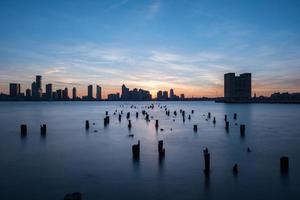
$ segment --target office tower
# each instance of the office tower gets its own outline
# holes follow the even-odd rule
[[[172,89],[170,89],[170,99],[173,100],[174,98],[174,90]]]
[[[72,92],[72,99],[75,100],[77,99],[77,94],[76,89],[77,88],[73,87]]]
[[[26,92],[25,93],[27,98],[31,97],[31,90],[30,89],[26,89]]]
[[[47,99],[51,99],[52,97],[52,84],[46,84],[46,97]]]
[[[64,100],[68,100],[69,99],[68,92],[68,88],[66,88],[62,91],[63,93],[63,98]]]
[[[62,99],[62,91],[63,90],[60,89],[56,90],[56,96],[57,98],[55,99],[60,100]]]
[[[102,91],[102,90],[100,86],[98,84],[96,87],[96,98],[97,100],[101,100],[102,98],[102,93],[101,95]]]
[[[162,91],[158,91],[157,94],[157,100],[162,100]]]
[[[42,95],[42,76],[38,75],[36,77],[36,93],[38,98],[40,98]]]
[[[93,100],[93,87],[94,86],[90,85],[88,87],[88,95],[87,98],[88,96],[88,100]]]
[[[129,100],[129,88],[127,88],[123,83],[121,90],[122,90],[121,98],[123,101],[126,100],[124,101]]]
[[[31,85],[31,87],[32,97],[36,98],[37,94],[36,93],[36,82],[33,82]]]
[[[228,74],[224,74],[224,96],[225,100],[232,100],[236,101],[241,100],[250,100],[252,91],[251,90],[251,73],[248,73],[240,74],[240,76],[235,76],[235,73],[226,73]]]
[[[167,91],[163,91],[162,98],[164,100],[168,100],[168,92]]]
[[[21,91],[20,84],[18,83],[10,83],[9,88],[9,93],[11,97],[18,97],[20,94],[20,89]]]

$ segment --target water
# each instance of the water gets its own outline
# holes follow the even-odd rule
[[[238,199],[299,199],[300,195],[300,105],[252,104],[221,104],[210,102],[161,102],[172,111],[177,110],[178,115],[167,117],[163,111],[157,107],[147,112],[155,119],[159,119],[160,128],[165,130],[156,132],[154,119],[148,123],[142,118],[141,111],[138,119],[135,118],[135,110],[139,112],[147,102],[0,102],[0,192],[2,200],[28,199],[33,200],[62,199],[66,193],[78,191],[82,193],[84,200],[95,199]],[[211,172],[210,177],[206,178],[203,172],[204,167],[203,150],[207,146],[211,155]],[[279,158],[284,155],[290,156],[290,170],[288,175],[281,175],[279,167]],[[131,145],[136,143],[141,140],[141,151],[140,160],[136,161],[132,159]],[[165,160],[158,160],[157,141],[163,139],[166,152]],[[20,135],[20,126],[23,122],[28,125],[28,136],[22,139]],[[115,109],[123,109],[124,113],[121,123],[118,122],[118,116],[111,115]],[[111,117],[109,126],[104,129],[103,120],[107,109]],[[131,111],[132,130],[127,129],[126,111]],[[41,137],[39,125],[47,123],[47,134],[45,138]],[[224,114],[227,114],[230,122],[230,129],[227,134],[224,128]],[[240,123],[246,124],[246,136],[241,138],[239,132]],[[240,172],[236,177],[232,172],[233,163],[239,163]],[[208,111],[218,121],[213,126],[212,119],[205,121]],[[184,124],[178,110],[183,108],[186,112],[186,120]],[[90,120],[90,131],[85,131],[85,120]],[[190,122],[187,117],[193,108],[195,111]],[[198,133],[193,133],[193,124],[198,124]],[[130,109],[131,104],[137,105],[138,109]],[[238,119],[234,122],[233,115],[236,111]],[[129,133],[134,134],[134,138],[127,137]],[[251,148],[252,152],[247,154],[247,147]],[[125,105],[124,109],[119,107]]]

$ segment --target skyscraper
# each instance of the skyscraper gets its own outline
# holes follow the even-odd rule
[[[68,88],[65,88],[63,91],[63,98],[64,100],[68,100],[69,99],[68,92]]]
[[[37,82],[33,82],[31,85],[31,89],[32,95],[33,98],[37,98],[38,94],[37,96],[36,83]]]
[[[19,83],[10,83],[9,92],[11,97],[18,97],[20,94],[20,90],[21,90],[20,86],[21,87]]]
[[[31,90],[30,89],[26,89],[26,92],[25,93],[27,98],[31,97]]]
[[[168,100],[168,92],[167,91],[163,91],[162,98],[162,100]]]
[[[162,100],[162,91],[161,90],[157,92],[157,100]]]
[[[121,99],[122,100],[124,101],[125,99],[125,101],[128,100],[129,100],[129,88],[127,88],[123,83],[121,90],[122,90]]]
[[[93,87],[94,86],[90,85],[88,87],[88,100],[93,100]]]
[[[251,82],[251,73],[248,73],[240,74],[240,76],[235,76],[235,73],[226,73],[228,74],[224,74],[224,96],[225,100],[229,101],[234,100],[232,101],[246,100],[250,100],[251,98],[252,89]]]
[[[96,87],[96,98],[97,100],[101,100],[102,98],[102,90],[100,86],[98,84]]]
[[[42,95],[42,76],[38,75],[36,75],[36,93],[38,98],[40,98]]]
[[[51,99],[52,97],[52,84],[46,84],[46,97],[47,99]]]
[[[75,100],[77,99],[77,96],[76,87],[73,87],[72,92],[72,99]]]
[[[172,89],[170,89],[170,99],[173,100],[174,98],[174,90]]]

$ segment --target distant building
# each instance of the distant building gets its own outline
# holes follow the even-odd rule
[[[118,93],[114,94],[108,94],[108,100],[111,101],[116,101],[120,100],[120,94]]]
[[[121,94],[121,100],[125,100],[123,101],[129,100],[129,88],[128,88],[123,84],[121,88],[122,93]]]
[[[180,95],[181,100],[185,99],[185,95],[183,94]]]
[[[46,97],[47,99],[51,99],[52,97],[52,84],[46,84]]]
[[[19,83],[10,83],[9,88],[9,93],[11,97],[18,97],[20,94],[21,87]]]
[[[38,98],[40,98],[42,95],[42,76],[38,75],[36,77],[36,90],[37,94],[36,92]]]
[[[64,100],[68,100],[69,98],[68,92],[68,88],[66,88],[62,91],[63,93],[63,98]]]
[[[157,92],[157,100],[162,100],[162,91],[161,90]]]
[[[152,100],[152,97],[149,91],[141,89],[134,88],[134,89],[130,91],[129,88],[128,88],[123,84],[121,89],[122,91],[121,100],[126,101],[147,101]]]
[[[248,73],[240,74],[240,76],[235,76],[235,73],[226,73],[228,74],[224,74],[224,96],[225,100],[230,101],[237,101],[250,100],[251,98],[251,87],[252,89],[251,82],[251,73]]]
[[[58,100],[62,100],[62,91],[63,90],[59,89],[57,90],[56,91],[56,99]]]
[[[174,90],[172,89],[170,89],[170,99],[173,100],[174,98]]]
[[[102,98],[102,89],[98,84],[96,87],[96,98],[97,100],[101,100]]]
[[[73,87],[72,92],[72,99],[75,100],[77,99],[77,96],[76,87]]]
[[[162,100],[168,100],[168,91],[163,91],[162,96]]]
[[[94,86],[90,85],[88,87],[88,95],[87,96],[88,100],[93,100],[93,87]]]
[[[27,98],[30,98],[31,96],[31,90],[30,89],[26,89],[25,94]]]

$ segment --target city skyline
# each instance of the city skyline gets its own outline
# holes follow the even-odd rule
[[[8,93],[7,83],[17,82],[30,89],[32,74],[40,74],[45,77],[44,82],[53,84],[54,89],[76,86],[78,95],[83,97],[86,93],[86,86],[90,84],[96,85],[100,84],[104,89],[103,96],[117,92],[124,82],[129,88],[143,88],[151,92],[155,96],[157,91],[163,89],[169,90],[173,88],[179,93],[185,93],[186,97],[206,96],[210,97],[223,96],[223,73],[234,72],[239,74],[250,71],[254,74],[253,79],[253,93],[269,96],[272,92],[300,92],[300,80],[298,75],[300,71],[300,39],[299,14],[298,9],[300,2],[296,1],[260,1],[253,3],[242,1],[232,3],[208,1],[201,2],[195,1],[152,1],[146,2],[121,0],[119,1],[92,1],[88,3],[80,1],[53,3],[11,1],[2,2],[0,8],[1,24],[0,39],[0,92]]]

